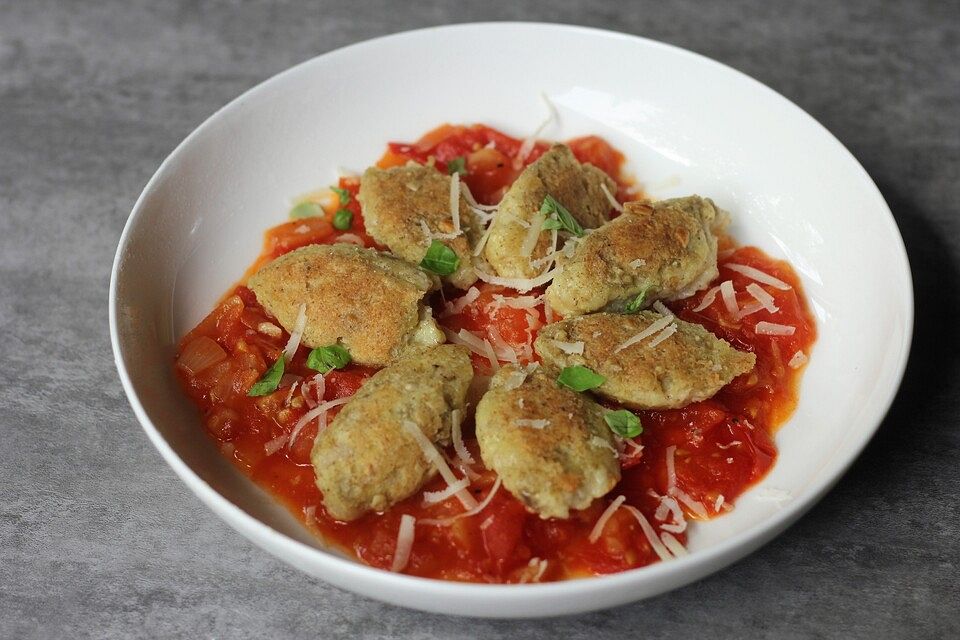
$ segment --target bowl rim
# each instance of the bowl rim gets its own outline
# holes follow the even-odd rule
[[[644,37],[611,30],[558,23],[505,21],[460,23],[404,31],[357,42],[307,59],[253,86],[211,114],[174,148],[147,182],[134,205],[122,231],[112,265],[109,292],[110,337],[116,368],[128,401],[147,436],[173,471],[202,501],[238,532],[275,555],[278,549],[287,556],[306,556],[321,569],[343,576],[339,584],[374,581],[395,589],[415,589],[424,596],[482,597],[506,602],[520,595],[534,597],[576,593],[585,596],[620,588],[641,580],[655,581],[673,574],[686,574],[664,591],[677,588],[719,570],[748,555],[787,528],[817,503],[847,471],[875,434],[896,397],[906,369],[913,338],[915,306],[912,273],[906,248],[894,217],[878,187],[857,159],[828,129],[795,103],[756,79],[728,65],[688,49]],[[500,584],[466,583],[398,574],[376,568],[300,542],[258,520],[215,490],[185,463],[156,428],[139,399],[124,360],[119,328],[118,282],[122,260],[145,203],[177,157],[225,111],[234,108],[254,94],[269,91],[274,84],[323,58],[338,57],[383,41],[423,38],[440,31],[501,29],[506,28],[548,30],[624,40],[687,57],[745,81],[774,97],[785,108],[797,111],[802,118],[815,125],[856,168],[883,223],[897,243],[898,252],[893,258],[905,272],[908,295],[905,299],[905,338],[898,357],[897,369],[883,402],[876,404],[862,421],[869,424],[846,456],[837,461],[834,472],[814,480],[787,505],[757,524],[705,549],[668,562],[661,562],[612,574],[541,584]]]

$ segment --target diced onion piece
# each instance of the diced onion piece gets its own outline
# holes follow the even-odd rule
[[[318,433],[326,428],[326,417],[327,411],[332,408],[341,405],[346,404],[353,396],[326,401],[320,404],[306,413],[296,424],[290,435],[288,442],[288,447],[292,447],[303,428],[312,420],[319,418],[318,429]]]
[[[507,287],[515,289],[522,293],[529,291],[534,288],[541,286],[553,279],[555,275],[561,271],[562,267],[556,267],[546,271],[538,276],[530,279],[518,278],[509,278],[492,275],[485,272],[480,269],[476,269],[476,273],[479,279],[488,283]]]
[[[787,365],[794,369],[797,369],[801,367],[808,361],[808,357],[804,353],[802,350],[798,350],[791,358]]]
[[[555,346],[566,354],[577,355],[583,355],[585,343],[583,341],[567,342],[554,340],[553,342]]]
[[[404,570],[408,564],[412,548],[415,538],[415,531],[416,517],[404,513],[401,517],[393,560],[390,571],[395,572],[400,572]]]
[[[463,490],[469,486],[470,480],[465,477],[451,484],[448,484],[446,488],[442,490],[433,492],[427,491],[423,492],[424,503],[429,505],[441,502]]]
[[[227,358],[227,353],[215,340],[205,336],[200,336],[187,344],[177,359],[177,364],[184,369],[191,375],[195,375]]]
[[[744,265],[733,263],[726,263],[723,266],[731,270],[742,274],[758,282],[769,285],[781,290],[790,290],[792,287],[787,283],[756,268]]]
[[[656,346],[673,335],[677,331],[678,327],[676,323],[672,323],[661,331],[652,339],[648,345],[648,348],[652,348]]]
[[[462,436],[462,411],[458,409],[451,410],[451,430],[453,443],[456,454],[460,461],[465,464],[473,464],[475,461],[465,445]]]
[[[694,312],[698,312],[703,310],[710,306],[715,300],[720,290],[720,285],[713,287],[707,291],[701,301],[692,311]]]
[[[517,426],[531,428],[541,430],[550,425],[550,420],[546,419],[518,419],[514,421]]]
[[[683,546],[674,536],[667,532],[662,532],[660,537],[667,549],[676,557],[688,555],[688,551]]]
[[[768,293],[762,287],[755,283],[749,283],[746,288],[747,292],[766,310],[771,313],[775,313],[780,310],[775,304],[774,298]]]
[[[637,508],[630,505],[626,505],[626,509],[633,515],[638,522],[647,540],[660,559],[665,561],[673,559],[673,556],[667,548],[658,537],[656,532],[653,527],[642,513]]]
[[[460,203],[460,177],[459,172],[455,172],[451,175],[450,186],[450,209],[454,233],[459,234],[461,230],[461,224],[459,207]]]
[[[732,280],[726,280],[720,284],[720,293],[726,310],[732,317],[736,318],[739,313],[739,308]]]
[[[598,519],[588,537],[589,543],[595,543],[599,538],[604,528],[609,520],[618,509],[622,506],[626,499],[622,494],[612,501]]]
[[[487,507],[502,484],[501,478],[498,476],[484,500],[472,509],[448,518],[436,519],[421,519],[419,524],[437,526],[448,526],[457,520],[475,515],[481,512]]]
[[[755,333],[758,335],[783,336],[789,336],[794,334],[796,330],[796,326],[772,323],[764,321],[760,321],[755,326]]]
[[[619,212],[623,212],[624,208],[622,204],[618,202],[605,184],[601,183],[600,185],[601,189],[608,200],[612,208]]]
[[[295,355],[300,344],[302,336],[306,326],[306,304],[304,303],[299,306],[297,315],[292,332],[284,350],[284,356],[287,362],[291,361]]]
[[[334,241],[336,243],[345,243],[354,244],[362,247],[365,246],[363,240],[358,236],[354,234],[350,233],[343,233],[338,236]]]
[[[658,319],[641,332],[629,338],[615,348],[614,353],[617,353],[643,340],[648,337],[658,333],[674,322],[674,316],[671,314]]]
[[[480,293],[476,287],[471,286],[464,295],[445,304],[441,317],[446,317],[461,313],[467,306],[471,304],[479,297]]]
[[[288,436],[285,434],[272,439],[264,444],[264,449],[267,456],[272,455],[281,449],[287,441]]]
[[[444,480],[452,487],[458,480],[443,457],[432,442],[424,435],[420,427],[415,423],[409,420],[402,420],[401,424],[403,428],[415,441],[428,461],[434,465]],[[466,509],[471,509],[477,506],[475,499],[464,488],[454,493]]]

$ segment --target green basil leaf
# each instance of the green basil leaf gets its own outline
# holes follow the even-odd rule
[[[351,200],[351,195],[349,190],[347,189],[336,187],[331,187],[331,190],[337,194],[339,198],[339,202],[341,206],[346,206]]]
[[[461,157],[456,157],[450,160],[446,163],[447,167],[447,173],[450,175],[457,173],[461,175],[465,175],[467,174],[465,157],[459,156]]]
[[[353,214],[351,211],[344,209],[340,209],[335,214],[333,218],[333,224],[334,228],[341,231],[345,231],[351,229],[353,218]]]
[[[641,310],[645,301],[647,295],[648,289],[645,289],[631,301],[625,305],[623,312],[626,314],[634,314]]]
[[[609,411],[604,414],[604,419],[609,428],[615,433],[625,438],[632,438],[640,435],[643,431],[639,418],[631,412],[622,408],[621,410]]]
[[[541,229],[548,230],[560,230],[564,228],[562,222],[557,218],[553,216],[545,219]]]
[[[578,365],[563,368],[557,379],[558,385],[564,386],[578,392],[582,392],[588,390],[598,387],[606,381],[605,377],[596,373],[589,368]]]
[[[323,209],[319,204],[312,202],[302,202],[292,208],[289,213],[289,217],[292,219],[298,219],[318,216],[324,213]]]
[[[337,344],[312,349],[306,360],[306,366],[321,373],[325,373],[333,369],[341,369],[351,362],[352,359],[348,350],[344,347]]]
[[[285,369],[285,359],[283,353],[277,360],[251,388],[246,395],[252,397],[263,396],[272,393],[277,390]]]
[[[560,227],[546,226],[547,220],[544,224],[544,228],[552,229],[556,228],[565,230],[579,237],[584,236],[584,231],[582,227],[567,209],[550,195],[546,195],[540,208],[540,212],[548,215],[548,221],[555,217],[557,222],[551,222],[551,225],[559,223]]]
[[[433,240],[424,257],[420,263],[421,267],[431,272],[442,276],[446,276],[453,273],[459,268],[460,260],[454,251],[438,240]]]

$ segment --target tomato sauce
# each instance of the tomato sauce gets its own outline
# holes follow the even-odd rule
[[[755,370],[734,380],[711,399],[676,410],[636,412],[645,430],[621,456],[622,481],[610,494],[566,520],[541,520],[501,487],[480,514],[459,519],[449,526],[418,526],[406,574],[476,583],[546,581],[616,572],[657,562],[658,555],[627,508],[615,511],[594,543],[587,538],[612,499],[622,494],[660,533],[671,529],[656,514],[670,483],[668,459],[672,464],[676,485],[692,504],[681,504],[686,520],[710,518],[734,508],[735,498],[764,476],[776,461],[775,430],[794,410],[802,363],[817,335],[794,269],[752,247],[736,248],[725,239],[716,283],[732,279],[741,309],[755,301],[745,290],[752,280],[727,264],[755,267],[792,286],[789,290],[764,287],[780,310],[773,315],[764,309],[733,322],[720,296],[702,310],[695,311],[709,290],[669,305],[679,318],[700,324],[739,349],[757,354]],[[244,285],[238,285],[180,344],[176,369],[185,390],[201,411],[206,432],[236,466],[277,498],[318,535],[373,567],[391,567],[401,515],[410,514],[418,519],[451,517],[465,511],[456,498],[427,506],[419,493],[381,514],[369,514],[347,524],[325,513],[309,458],[319,421],[311,421],[290,441],[293,428],[313,404],[353,395],[376,370],[354,365],[326,374],[322,398],[308,383],[317,373],[305,366],[308,349],[302,346],[287,366],[279,390],[265,396],[249,398],[246,393],[280,355],[289,338]],[[378,165],[386,168],[411,161],[432,164],[442,171],[463,158],[466,173],[463,177],[478,202],[495,205],[521,170],[550,147],[538,141],[524,160],[517,160],[523,142],[483,125],[464,126],[442,125],[414,143],[390,143]],[[458,312],[450,313],[446,304],[464,293],[447,288],[431,301],[440,324],[455,331],[463,328],[484,337],[492,327],[517,352],[536,359],[529,346],[549,317],[535,290],[525,294],[478,282],[479,297]],[[341,178],[338,186],[352,196],[345,207],[354,214],[351,230],[338,232],[331,223],[338,205],[325,207],[322,215],[283,223],[266,232],[263,252],[248,272],[297,247],[345,241],[377,247],[366,233],[357,198],[358,178]],[[601,138],[590,136],[567,142],[579,160],[595,164],[617,179],[620,202],[638,197],[638,192],[622,173],[623,156]],[[464,440],[476,462],[470,490],[479,502],[489,495],[497,476],[483,467],[469,416],[463,426]],[[791,336],[757,334],[756,324],[764,321],[797,327]],[[493,365],[485,358],[472,355],[477,375],[489,375]],[[438,476],[424,490],[438,491],[446,485]],[[504,306],[503,298],[521,297],[521,306]],[[686,542],[685,531],[671,533],[680,545]],[[328,412],[327,422],[335,417],[339,406]]]

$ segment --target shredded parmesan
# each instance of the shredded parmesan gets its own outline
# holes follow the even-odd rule
[[[326,428],[326,415],[328,410],[334,407],[347,403],[352,396],[327,401],[320,404],[306,413],[296,424],[293,430],[290,434],[288,442],[288,447],[292,447],[302,429],[314,419],[319,418],[318,433]]]
[[[470,480],[466,477],[448,485],[445,489],[438,491],[427,491],[423,492],[423,502],[428,505],[438,503],[443,501],[465,489],[469,486]]]
[[[635,259],[629,263],[629,267],[630,266],[635,269],[638,269],[646,265],[646,261],[643,259]]]
[[[663,317],[650,324],[647,328],[623,342],[614,349],[615,354],[641,341],[650,336],[657,334],[671,324],[674,320],[674,316],[671,314]]]
[[[462,426],[461,422],[462,416],[462,411],[458,409],[451,410],[451,430],[453,443],[455,451],[459,460],[465,465],[473,464],[475,461],[463,442],[462,433]]]
[[[670,560],[674,557],[657,536],[656,532],[644,515],[637,508],[630,505],[626,505],[626,509],[631,513],[638,522],[651,547],[661,560]]]
[[[623,212],[624,208],[622,204],[618,202],[614,196],[605,184],[601,182],[600,187],[604,194],[607,198],[612,208],[619,212]]]
[[[775,313],[780,310],[775,304],[774,298],[756,283],[749,283],[746,288],[747,292],[766,310],[771,313]]]
[[[306,304],[304,303],[299,306],[297,315],[292,332],[284,350],[284,357],[287,362],[291,361],[295,355],[299,347],[306,324]]]
[[[612,501],[598,519],[596,523],[588,537],[589,543],[595,543],[599,538],[604,528],[609,520],[618,509],[622,506],[626,499],[624,495],[620,495],[613,501]]]
[[[391,572],[400,572],[404,570],[408,564],[415,536],[415,531],[416,517],[404,513],[401,517],[393,560],[391,567]]]
[[[500,367],[498,359],[493,347],[488,340],[483,339],[468,331],[462,328],[457,334],[448,329],[443,329],[448,340],[453,343],[465,346],[473,352],[489,360],[493,369],[498,371]]]
[[[428,462],[434,465],[448,486],[454,486],[458,481],[444,458],[433,443],[424,435],[420,427],[415,423],[409,420],[402,420],[401,424],[403,428],[412,438],[420,448]],[[477,506],[475,499],[463,488],[454,493],[466,509],[471,509]]]
[[[676,557],[688,555],[687,551],[679,541],[674,536],[667,532],[661,532],[661,539],[669,551]]]
[[[512,288],[517,290],[521,293],[525,293],[548,282],[553,279],[555,275],[561,271],[562,267],[555,267],[546,271],[540,275],[530,279],[518,278],[508,278],[496,276],[485,272],[480,269],[476,269],[476,273],[479,279],[488,283]]]
[[[421,519],[419,524],[435,526],[449,526],[454,522],[463,518],[470,517],[481,512],[487,507],[502,484],[501,478],[498,476],[484,500],[475,507],[455,516],[439,519]]]
[[[701,301],[692,311],[697,312],[704,310],[714,302],[720,290],[720,285],[713,287],[707,291]]]
[[[460,231],[448,233],[434,232],[430,229],[426,221],[422,219],[419,219],[419,224],[424,235],[425,243],[429,245],[433,239],[448,240],[452,240],[460,235]]]
[[[794,334],[797,328],[793,326],[760,321],[755,326],[755,333],[758,335],[783,336],[789,336]]]
[[[530,223],[528,230],[521,245],[520,252],[520,256],[529,257],[532,253],[537,244],[542,231],[543,223],[546,217],[544,213],[538,211]]]
[[[473,256],[480,256],[491,233],[493,228],[493,224],[490,224],[481,237],[473,251]]]
[[[523,140],[514,161],[514,168],[519,170],[524,166],[524,162],[533,150],[538,136],[553,122],[558,119],[558,115],[554,106],[544,93],[541,93],[541,97],[548,109],[549,113],[548,117],[536,128],[532,135]]]
[[[487,327],[487,332],[490,337],[490,342],[498,359],[508,362],[513,363],[518,363],[518,356],[515,349],[506,342],[500,333],[495,324],[489,324]]]
[[[788,362],[788,366],[794,369],[797,369],[801,367],[808,361],[808,357],[806,356],[802,350],[795,353]]]
[[[717,498],[714,503],[714,511],[719,512],[724,504],[725,499],[723,494],[719,494]]]
[[[460,206],[459,208],[461,191],[460,186],[460,177],[459,172],[454,172],[451,177],[450,186],[450,209],[453,227],[453,232],[457,234],[461,233]]]
[[[258,332],[271,337],[278,337],[282,334],[282,330],[274,324],[269,322],[262,322],[258,324],[257,329]]]
[[[576,355],[583,355],[585,343],[583,341],[571,342],[566,342],[554,340],[553,342],[557,348],[567,354]]]
[[[274,438],[264,444],[264,449],[267,456],[272,455],[281,449],[282,449],[287,440],[288,435],[284,434],[275,438]]]
[[[618,454],[616,448],[612,445],[605,439],[596,435],[592,435],[589,441],[590,445],[596,448],[607,449],[614,453],[615,455]]]
[[[545,322],[548,324],[552,323],[554,319],[552,308],[549,302],[549,300],[545,295],[544,300],[544,312]]]
[[[653,309],[662,315],[666,316],[669,315],[673,315],[671,311],[659,300],[655,300],[651,305]]]
[[[294,381],[291,386],[285,399],[284,404],[285,406],[289,405],[297,388],[299,384],[299,381]]]
[[[471,286],[464,295],[445,304],[441,317],[446,317],[460,313],[469,305],[476,301],[480,294],[479,290],[475,287]]]
[[[732,317],[736,318],[739,313],[739,308],[733,284],[731,280],[726,280],[720,284],[720,293],[726,310]]]
[[[697,516],[704,519],[708,517],[706,510],[700,502],[693,500],[690,496],[680,489],[677,483],[677,477],[675,463],[675,459],[676,445],[666,448],[666,463],[668,482],[667,493],[672,496],[685,505]]]
[[[727,263],[723,266],[731,270],[742,274],[758,282],[769,285],[781,290],[789,290],[792,288],[789,284],[762,271],[750,266],[733,263]]]
[[[472,194],[466,182],[458,182],[462,193],[470,206],[483,211],[493,211],[497,209],[499,205],[482,205],[478,203]]]
[[[673,335],[677,331],[678,327],[676,323],[672,323],[661,331],[658,334],[648,345],[648,348],[652,348],[656,346]]]
[[[482,530],[485,530],[494,523],[494,516],[490,515],[492,516],[487,517],[481,524],[479,528]]]
[[[546,419],[519,419],[515,420],[516,426],[525,427],[541,430],[550,425],[550,420]]]

